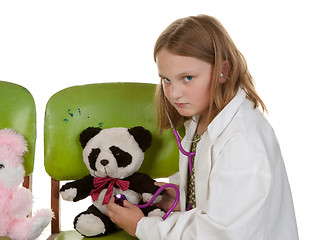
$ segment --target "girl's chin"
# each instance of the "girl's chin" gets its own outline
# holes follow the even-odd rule
[[[186,117],[190,117],[194,116],[194,114],[189,112],[190,111],[187,111],[183,109],[177,109],[178,113],[182,116]]]
[[[179,114],[184,117],[188,117],[191,118],[191,117],[200,115],[201,117],[201,118],[205,119],[206,116],[207,118],[208,111],[200,112],[191,111],[188,109],[189,110],[185,109],[176,108]]]

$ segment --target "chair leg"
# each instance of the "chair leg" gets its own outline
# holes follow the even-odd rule
[[[29,189],[32,193],[32,174],[29,175],[24,177],[24,180],[22,184],[23,187]],[[32,216],[32,211],[31,211],[28,216],[32,217],[30,216]]]
[[[24,177],[23,186],[24,187],[32,191],[32,174],[29,175]]]
[[[60,224],[59,205],[59,194],[60,182],[52,178],[51,179],[51,207],[54,213],[54,219],[52,219],[51,224],[51,233],[54,234],[59,233],[60,231]]]

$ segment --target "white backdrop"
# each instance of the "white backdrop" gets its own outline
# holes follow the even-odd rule
[[[326,209],[325,138],[326,132],[325,121],[325,63],[326,47],[324,4],[322,0],[297,1],[285,0],[263,1],[256,0],[200,1],[185,0],[145,1],[86,1],[82,0],[30,1],[0,1],[0,80],[13,82],[24,86],[34,95],[37,108],[37,127],[38,133],[33,188],[36,209],[43,207],[50,207],[50,180],[43,169],[43,120],[46,101],[56,92],[69,86],[102,82],[121,81],[158,83],[157,71],[152,55],[154,43],[162,30],[177,18],[203,13],[212,15],[219,19],[226,28],[236,44],[247,60],[251,72],[256,81],[258,91],[268,108],[269,112],[268,118],[274,128],[280,143],[293,195],[300,237],[302,239],[325,239],[325,217]],[[69,214],[63,208],[64,216],[63,229],[72,228],[71,223],[75,213]],[[77,209],[80,203],[74,203],[69,207]],[[40,239],[46,239],[44,234]]]

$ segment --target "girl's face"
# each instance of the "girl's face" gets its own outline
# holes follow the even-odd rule
[[[206,62],[192,57],[176,55],[164,48],[159,51],[157,55],[156,61],[158,68],[158,72],[162,82],[165,95],[169,101],[176,109],[180,115],[188,117],[198,115],[202,115],[202,119],[206,117],[208,112],[210,101],[210,93],[212,78],[213,66]]]

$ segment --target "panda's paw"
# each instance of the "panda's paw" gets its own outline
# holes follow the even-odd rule
[[[60,193],[63,199],[67,201],[73,201],[74,199],[77,195],[77,189],[75,188],[70,188],[63,191],[60,191]]]
[[[104,234],[106,230],[105,226],[101,219],[98,217],[90,213],[90,214],[81,214],[75,222],[75,229],[81,234],[87,237],[98,236],[96,235]]]
[[[145,202],[149,202],[150,200],[153,196],[153,194],[149,193],[143,193],[142,195],[143,199]],[[162,199],[162,195],[158,195],[153,202],[153,204],[155,204],[161,201]]]
[[[154,210],[148,213],[149,218],[150,217],[155,216],[163,217],[165,213],[165,212],[160,209],[154,209]]]

